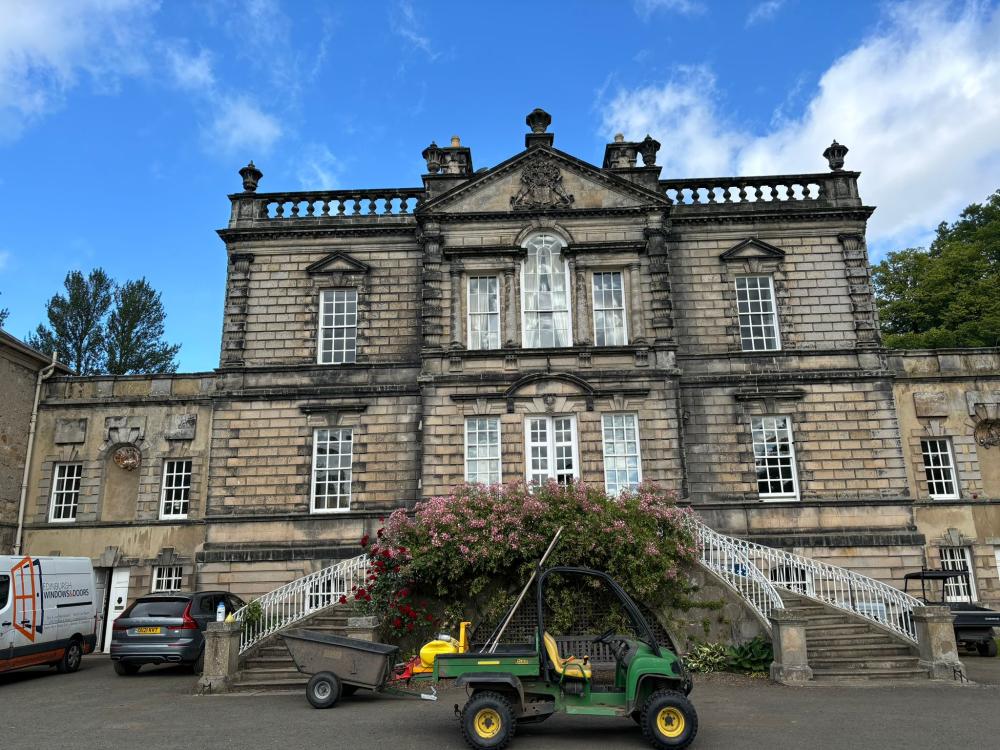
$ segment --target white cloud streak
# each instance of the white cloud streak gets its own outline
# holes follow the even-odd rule
[[[226,156],[241,155],[245,152],[266,153],[282,134],[282,128],[277,119],[264,111],[249,97],[236,96],[234,97],[222,97],[214,103],[215,111],[214,117],[203,133],[206,150],[218,150]]]
[[[769,20],[774,17],[784,4],[785,0],[764,0],[753,7],[748,14],[746,20],[746,26],[749,27],[761,22]]]
[[[298,162],[296,177],[303,190],[326,190],[338,188],[342,164],[326,145],[310,144]]]
[[[683,15],[696,15],[705,11],[705,5],[699,0],[635,0],[634,7],[636,14],[644,20],[648,20],[655,13],[661,11],[673,12]]]
[[[398,0],[390,14],[390,26],[393,32],[407,41],[410,45],[426,54],[432,60],[438,58],[440,53],[436,52],[429,37],[424,33],[422,21],[418,17],[410,0]]]
[[[936,223],[954,216],[970,202],[982,200],[997,188],[1000,163],[1000,9],[970,4],[957,12],[934,4],[906,4],[889,9],[879,30],[836,61],[823,74],[799,117],[777,120],[770,133],[753,133],[722,112],[722,97],[711,72],[705,68],[685,69],[675,80],[631,90],[621,89],[605,107],[604,130],[608,136],[621,129],[629,138],[642,138],[648,131],[664,144],[661,153],[665,176],[798,173],[826,169],[820,154],[833,138],[851,147],[846,168],[861,170],[861,195],[867,204],[879,206],[868,226],[876,251],[926,240]]]

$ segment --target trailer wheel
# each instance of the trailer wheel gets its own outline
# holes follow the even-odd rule
[[[314,708],[323,709],[333,707],[339,699],[341,694],[341,684],[338,678],[331,672],[321,672],[311,676],[306,689],[307,699]]]
[[[513,737],[516,725],[514,720],[512,707],[509,701],[501,694],[488,691],[474,693],[463,709],[461,719],[463,734],[468,744],[476,750],[498,750],[505,747]]]
[[[997,656],[998,652],[998,647],[995,639],[991,639],[987,641],[978,643],[976,647],[979,655],[983,657],[988,657],[992,658]]]
[[[347,697],[351,696],[357,692],[360,688],[355,685],[351,685],[343,684],[341,690],[341,697]]]
[[[644,736],[651,745],[659,750],[676,750],[687,747],[694,740],[698,727],[698,718],[693,706],[686,696],[674,690],[658,690],[651,695],[643,706],[640,723]]]

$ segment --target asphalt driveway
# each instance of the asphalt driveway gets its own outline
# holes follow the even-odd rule
[[[68,676],[35,669],[0,676],[0,747],[93,749],[139,747],[153,750],[195,747],[264,749],[311,748],[465,748],[452,708],[465,699],[463,691],[443,692],[438,704],[360,693],[328,711],[314,710],[300,694],[245,695],[198,697],[191,694],[196,679],[176,667],[146,668],[135,678],[117,677],[105,656],[87,656],[80,672]],[[723,677],[699,680],[692,695],[702,726],[693,748],[824,750],[965,747],[996,747],[1000,733],[1000,686],[959,686],[953,683],[861,688],[787,688],[764,682]],[[519,729],[513,748],[646,748],[637,727],[629,720],[556,716],[544,723]]]

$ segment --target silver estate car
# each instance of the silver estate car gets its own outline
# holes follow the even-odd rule
[[[137,599],[114,621],[110,653],[116,673],[120,675],[135,675],[143,664],[157,664],[172,663],[190,666],[195,673],[201,672],[204,656],[204,632],[209,622],[215,621],[219,602],[223,604],[227,616],[245,605],[239,597],[224,591],[202,591],[193,593],[175,592],[150,594]]]

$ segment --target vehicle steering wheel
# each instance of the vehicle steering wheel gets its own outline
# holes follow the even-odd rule
[[[610,645],[610,636],[615,633],[615,628],[612,627],[601,635],[593,639],[592,643],[601,643],[606,645]]]

